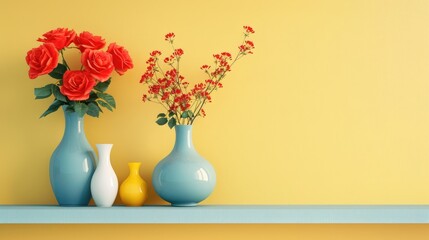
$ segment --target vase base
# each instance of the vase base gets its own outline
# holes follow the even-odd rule
[[[176,207],[193,207],[198,205],[198,203],[172,203],[171,206]]]

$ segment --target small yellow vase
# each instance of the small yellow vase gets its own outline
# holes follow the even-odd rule
[[[128,165],[130,170],[130,174],[120,186],[119,194],[122,201],[126,206],[142,206],[147,198],[147,184],[140,176],[139,171],[141,164],[140,162],[129,162]]]

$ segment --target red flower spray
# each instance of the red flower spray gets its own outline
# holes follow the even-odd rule
[[[175,33],[169,33],[165,35],[165,40],[173,47],[173,53],[162,60],[172,69],[164,72],[159,63],[159,59],[161,52],[156,50],[150,53],[150,57],[146,62],[148,65],[144,73],[141,78],[140,83],[148,85],[148,92],[142,96],[143,102],[154,102],[160,104],[164,107],[165,112],[158,114],[158,118],[156,122],[160,125],[168,124],[170,128],[181,124],[192,125],[197,117],[201,116],[205,118],[206,114],[203,108],[206,103],[212,100],[211,94],[223,86],[221,82],[229,71],[236,61],[249,54],[253,54],[252,50],[255,48],[254,43],[247,39],[255,32],[251,26],[244,26],[244,38],[242,44],[238,47],[239,51],[234,57],[228,51],[213,55],[214,61],[214,65],[204,65],[199,68],[206,73],[207,79],[200,83],[195,84],[191,89],[188,89],[190,83],[183,80],[185,79],[180,73],[180,62],[184,52],[182,49],[174,47],[174,43]]]

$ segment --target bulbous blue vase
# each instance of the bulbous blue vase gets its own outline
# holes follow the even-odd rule
[[[211,164],[197,153],[192,142],[192,125],[175,125],[176,139],[172,152],[157,164],[153,173],[152,180],[153,185],[156,192],[161,198],[168,202],[173,206],[195,206],[200,202],[207,198],[212,192],[216,183],[216,174],[214,169]]]
[[[87,206],[91,198],[90,184],[92,176],[95,170],[95,155],[94,151],[86,138],[84,130],[84,119],[78,116],[77,112],[68,111],[63,107],[65,118],[65,129],[63,137],[60,143],[54,151],[50,160],[50,180],[53,191],[60,206]]]

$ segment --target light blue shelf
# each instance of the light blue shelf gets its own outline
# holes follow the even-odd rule
[[[88,223],[99,224],[196,224],[271,224],[275,223],[302,224],[418,224],[429,223],[429,205],[205,205],[193,207],[148,206],[140,207],[131,207],[115,206],[110,208],[86,207],[70,207],[27,205],[0,205],[0,224],[84,224]]]

